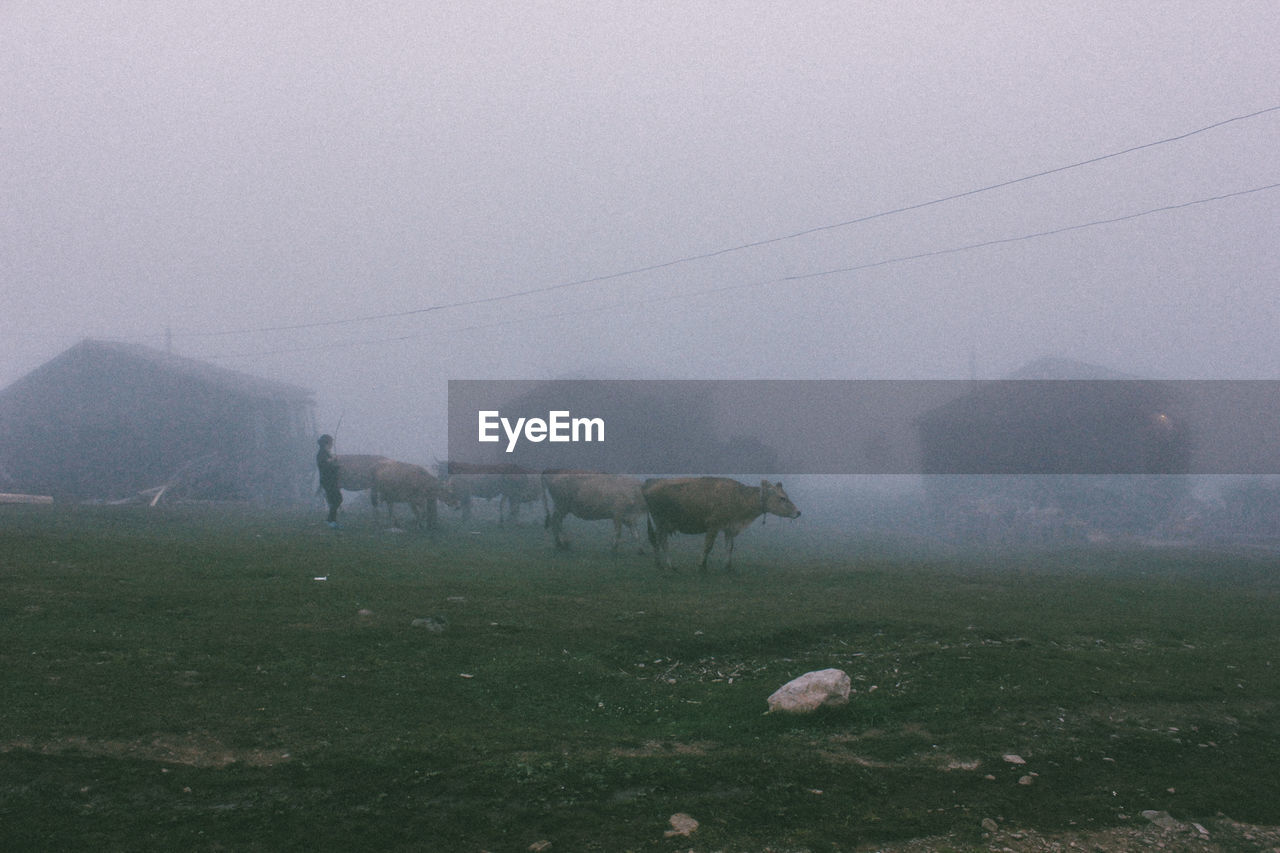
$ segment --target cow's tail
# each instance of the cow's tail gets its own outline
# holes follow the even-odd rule
[[[657,531],[654,525],[651,514],[646,513],[647,531],[647,535],[651,545],[657,552],[658,546],[658,538]]]
[[[371,485],[369,492],[371,504],[376,509],[378,505],[378,491],[376,482]]]

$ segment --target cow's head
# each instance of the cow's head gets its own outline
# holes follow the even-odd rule
[[[461,504],[461,497],[458,486],[455,482],[453,478],[447,478],[439,481],[439,485],[437,493],[437,498],[451,509],[457,509]]]
[[[789,498],[783,488],[781,482],[773,483],[763,480],[760,489],[762,514],[766,515],[770,513],[787,518],[797,518],[802,514]]]

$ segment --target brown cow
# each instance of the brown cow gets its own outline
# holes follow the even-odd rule
[[[463,521],[470,520],[471,497],[480,497],[490,500],[495,497],[499,498],[499,523],[505,522],[504,508],[509,510],[513,522],[518,519],[520,504],[539,500],[541,489],[537,473],[524,467],[512,464],[480,464],[452,461],[446,462],[444,472],[463,510]]]
[[[717,477],[647,479],[641,489],[649,512],[648,533],[658,567],[662,568],[664,556],[667,568],[673,570],[667,546],[669,533],[705,534],[700,570],[705,573],[708,557],[718,533],[723,531],[727,552],[725,570],[730,572],[735,536],[760,516],[770,513],[787,518],[799,518],[800,512],[787,496],[780,482],[775,484],[763,480],[759,487],[748,486],[732,479]]]
[[[554,510],[547,509],[545,494],[543,499],[545,515],[544,527],[551,528],[556,548],[564,550],[568,548],[568,542],[562,534],[562,524],[566,515],[572,514],[585,521],[603,520],[608,519],[613,521],[615,532],[612,550],[617,553],[624,525],[628,527],[640,553],[644,553],[639,540],[637,522],[645,510],[640,481],[634,478],[600,472],[560,469],[548,469],[541,474],[541,485],[553,502]]]
[[[428,528],[435,528],[437,521],[436,500],[443,500],[452,506],[457,504],[452,491],[440,485],[440,481],[424,467],[387,459],[373,470],[370,497],[375,508],[380,500],[386,503],[391,521],[395,524],[394,503],[408,503],[413,511],[418,527],[422,527],[423,519],[425,514]]]
[[[339,485],[341,489],[348,491],[361,491],[370,489],[373,482],[373,473],[376,467],[385,462],[392,461],[388,457],[372,454],[339,454],[334,457],[339,469]]]
[[[325,469],[321,467],[321,482],[316,492],[324,491],[327,504],[330,508],[329,523],[330,527],[337,527],[337,512],[342,503],[342,491],[365,491],[371,488],[373,470],[381,463],[390,461],[387,457],[370,454],[333,454],[330,458],[336,471],[336,482],[330,482],[326,485],[326,476]],[[329,449],[333,441],[331,436],[321,436],[322,453],[327,439]],[[321,460],[318,455],[316,464],[320,465]]]

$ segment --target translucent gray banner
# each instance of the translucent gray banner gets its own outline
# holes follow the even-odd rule
[[[1012,380],[990,381],[932,380],[584,380],[530,381],[450,380],[449,385],[449,458],[457,461],[518,465],[528,468],[577,468],[635,474],[1280,474],[1280,382],[1259,380]]]

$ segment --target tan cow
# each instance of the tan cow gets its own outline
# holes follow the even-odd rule
[[[343,503],[341,491],[367,491],[371,489],[373,471],[380,464],[391,461],[388,457],[372,454],[336,454],[332,458],[337,467],[339,491],[335,494],[326,494],[326,500],[331,508],[330,525],[337,526],[336,517],[337,507]],[[322,483],[317,489],[317,495],[326,488]]]
[[[434,528],[437,523],[436,500],[442,500],[454,507],[456,502],[451,490],[443,487],[438,479],[422,466],[387,459],[373,470],[370,494],[371,501],[376,509],[380,500],[386,503],[391,521],[395,524],[394,503],[408,503],[414,514],[418,526],[422,527],[424,514],[429,528]]]
[[[535,471],[515,466],[518,470],[510,472],[504,480],[502,498],[512,522],[517,522],[521,505],[527,503],[536,503],[541,499],[543,492],[539,474]],[[502,508],[500,503],[500,523],[502,519],[501,512]]]
[[[388,457],[372,454],[338,454],[334,458],[339,468],[339,487],[346,491],[361,491],[370,489],[373,482],[373,475],[375,468],[382,463],[392,461]]]
[[[518,520],[520,504],[538,501],[541,489],[537,473],[524,467],[512,464],[483,464],[451,461],[446,462],[444,472],[462,507],[464,521],[470,520],[471,500],[474,496],[490,500],[495,497],[499,498],[499,523],[505,522],[505,510],[509,510],[512,521]]]
[[[705,573],[709,554],[719,533],[723,530],[727,553],[725,570],[730,572],[735,536],[758,517],[769,513],[787,518],[799,518],[800,512],[786,494],[780,482],[773,484],[763,480],[758,487],[748,486],[732,479],[717,477],[647,479],[641,489],[649,512],[648,535],[654,549],[656,565],[662,569],[664,558],[667,568],[673,570],[667,546],[669,533],[706,534],[699,570]]]
[[[615,554],[618,550],[623,526],[628,527],[640,553],[645,553],[640,544],[637,523],[646,510],[639,480],[621,475],[581,470],[547,469],[541,475],[545,516],[544,527],[551,529],[556,548],[564,550],[570,546],[562,533],[562,524],[566,515],[573,515],[585,521],[612,519],[615,532],[612,549]],[[547,509],[546,495],[551,497],[554,509]]]

